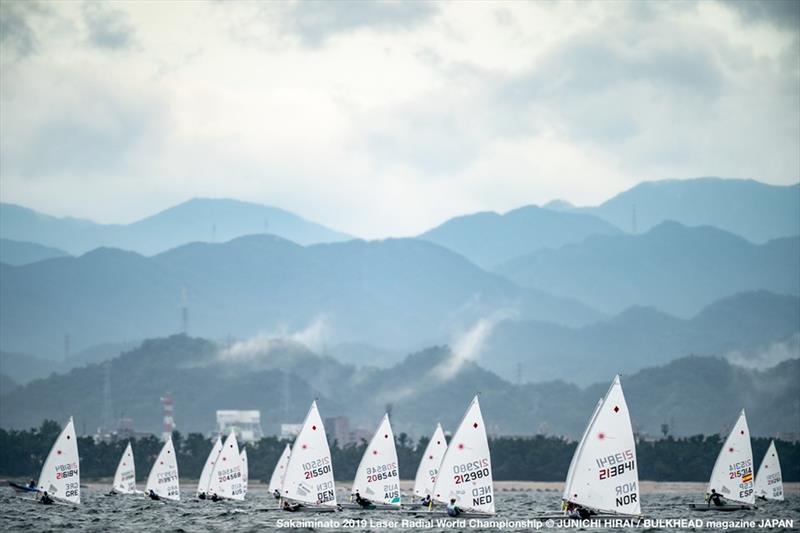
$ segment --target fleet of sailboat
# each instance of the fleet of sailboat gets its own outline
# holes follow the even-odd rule
[[[641,503],[635,438],[620,378],[616,375],[604,397],[598,401],[569,465],[562,498],[562,517],[641,517]],[[496,513],[491,455],[478,395],[473,398],[449,444],[439,423],[428,442],[417,470],[412,493],[417,500],[408,507],[427,507],[431,513],[435,503],[445,505],[450,516],[490,516]],[[332,459],[322,418],[314,400],[292,446],[287,443],[270,477],[269,491],[281,500],[284,511],[331,512],[343,508],[337,501]],[[784,501],[784,494],[780,463],[774,440],[770,444],[755,476],[747,417],[743,409],[719,452],[706,491],[706,502],[689,506],[698,511],[735,511],[755,508],[755,499]],[[351,490],[355,503],[348,506],[369,509],[398,510],[402,507],[398,457],[388,413],[381,420],[360,461]],[[16,491],[34,493],[42,503],[81,504],[79,456],[73,420],[69,419],[45,459],[38,483],[9,483]],[[247,449],[240,448],[233,428],[225,439],[218,437],[204,464],[197,487],[197,496],[204,499],[243,501],[246,495],[249,475]],[[179,469],[171,436],[164,443],[148,475],[144,495],[156,500],[180,501]],[[119,495],[143,494],[136,490],[136,473],[132,444],[127,442],[115,472],[111,492]]]

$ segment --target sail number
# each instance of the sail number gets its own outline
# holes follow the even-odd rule
[[[366,468],[367,478],[367,482],[375,482],[395,477],[398,477],[397,462],[389,463]]]
[[[302,465],[305,479],[312,479],[326,474],[331,472],[330,457],[323,457],[323,458],[304,463]]]
[[[599,470],[599,479],[602,480],[614,477],[623,474],[628,471],[631,471],[635,469],[635,465],[634,461],[628,461],[630,462],[618,464],[609,468],[603,468]]]
[[[322,467],[304,471],[305,479],[312,479],[326,474],[331,472],[331,468],[329,464]]]
[[[488,468],[483,469],[469,472],[462,474],[455,474],[454,479],[455,484],[460,484],[491,476]]]

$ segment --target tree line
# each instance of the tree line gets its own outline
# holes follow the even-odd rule
[[[494,480],[563,481],[577,443],[557,437],[540,435],[533,437],[494,437],[490,441]],[[705,436],[700,435],[684,438],[669,437],[652,441],[640,440],[637,444],[637,456],[640,480],[661,481],[707,481],[724,440],[718,435]],[[21,431],[0,429],[0,476],[37,479],[44,460],[61,429],[57,422],[46,420],[39,428]],[[113,476],[118,461],[128,441],[97,442],[91,437],[78,437],[82,479],[108,478]],[[198,433],[183,435],[176,431],[173,436],[181,478],[197,479],[214,441]],[[266,437],[257,442],[247,444],[250,480],[267,482],[286,442],[274,437]],[[330,443],[335,477],[340,480],[352,480],[367,443],[363,441],[341,445],[335,440]],[[414,441],[402,432],[396,438],[401,479],[413,479],[421,457],[428,442],[427,436]],[[150,436],[132,441],[137,471],[137,480],[144,481],[162,445],[159,437]],[[776,445],[780,459],[784,481],[800,481],[800,443],[777,440]],[[754,461],[757,468],[769,444],[770,438],[752,438]]]

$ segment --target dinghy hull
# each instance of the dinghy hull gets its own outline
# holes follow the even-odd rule
[[[757,507],[753,505],[743,504],[729,504],[718,506],[705,503],[696,503],[688,505],[690,509],[701,512],[713,511],[718,512],[730,512],[756,509]]]
[[[32,488],[26,485],[20,484],[10,481],[7,484],[11,487],[17,492],[24,493],[38,492],[38,488]]]

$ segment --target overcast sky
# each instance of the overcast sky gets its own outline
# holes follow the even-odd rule
[[[363,237],[414,234],[457,214],[481,210],[501,210],[563,198],[580,205],[595,204],[641,181],[709,175],[751,178],[780,185],[800,180],[800,2],[786,2],[487,3],[209,2],[3,2],[0,8],[2,40],[0,55],[0,197],[50,214],[86,217],[103,222],[129,222],[193,197],[231,197],[285,208],[305,217]]]

